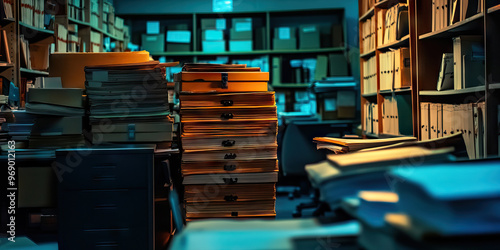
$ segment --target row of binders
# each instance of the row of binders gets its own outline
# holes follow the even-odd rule
[[[453,24],[464,20],[475,15],[475,14],[483,12],[484,0],[432,0],[432,9],[432,31],[437,31],[447,27]]]
[[[364,107],[364,118],[363,122],[364,122],[365,133],[374,134],[379,134],[379,128],[378,109],[378,105],[375,103],[365,102]]]
[[[377,15],[377,42],[378,46],[379,46],[400,40],[405,36],[409,34],[408,4],[398,3],[388,9],[382,9],[378,10]]]
[[[277,180],[277,117],[274,92],[267,92],[268,72],[261,72],[259,68],[247,67],[243,64],[185,64],[181,72],[174,75],[176,90],[179,95],[180,103],[182,155],[181,171],[183,178],[186,220],[190,221],[205,218],[275,217],[275,184]]]
[[[453,89],[458,90],[478,86],[482,86],[485,84],[484,75],[484,70],[485,54],[482,36],[474,36],[466,35],[453,38],[453,53],[443,53],[437,84],[437,91]]]
[[[459,133],[462,133],[467,149],[469,159],[477,159],[486,157],[485,144],[485,127],[486,121],[485,106],[485,102],[462,104],[449,104],[421,102],[421,136],[423,140],[439,138]]]
[[[411,87],[410,74],[410,52],[408,48],[404,47],[398,49],[385,52],[380,54],[379,58],[380,60],[380,73],[380,90],[387,90],[400,89],[404,88]]]
[[[376,57],[374,56],[364,61],[363,62],[363,94],[368,94],[377,93],[377,64]]]
[[[21,21],[26,24],[37,28],[44,28],[45,2],[45,0],[21,0]]]
[[[412,109],[411,96],[408,94],[398,94],[393,96],[384,96],[384,101],[382,107],[382,114],[383,134],[398,135],[409,135],[413,134],[412,125]]]
[[[0,1],[0,18],[5,19],[13,19],[14,17],[14,1],[10,0],[4,0]]]
[[[364,22],[363,21],[361,29],[362,31],[362,52],[365,53],[370,51],[375,50],[376,46],[375,35],[376,29],[375,16],[372,16],[372,17],[368,19]]]

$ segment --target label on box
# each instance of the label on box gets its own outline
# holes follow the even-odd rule
[[[226,28],[226,19],[222,18],[218,19],[216,19],[216,29],[221,30],[225,30]]]
[[[324,101],[324,110],[327,111],[336,111],[337,109],[337,102],[336,98],[331,97],[329,98],[325,98]]]
[[[150,42],[157,41],[158,37],[156,36],[146,36],[146,41]]]
[[[304,33],[315,32],[316,30],[316,26],[305,26],[307,27],[303,27],[302,30]]]
[[[251,31],[252,29],[252,23],[250,22],[237,22],[235,26],[235,30],[238,32],[247,31]]]
[[[278,27],[279,39],[290,39],[291,37],[290,32],[291,34],[290,29],[290,27],[280,27],[279,29]]]
[[[167,31],[167,36],[166,40],[167,42],[180,43],[190,43],[191,41],[191,31]]]
[[[158,21],[147,21],[147,34],[159,34],[160,32],[160,22]]]
[[[223,37],[223,32],[220,30],[205,30],[205,40],[210,41],[215,41],[224,40]]]

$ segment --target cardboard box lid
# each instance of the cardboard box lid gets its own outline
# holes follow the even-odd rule
[[[77,53],[52,53],[50,56],[50,61],[49,76],[54,77],[61,77],[62,83],[64,88],[85,88],[85,72],[84,70],[85,66],[96,65],[119,64],[149,62],[149,52],[145,51],[141,51],[139,52],[114,52],[92,53],[87,53],[83,52]]]
[[[294,27],[278,27],[274,29],[274,37],[275,39],[286,40],[296,38],[296,28]]]

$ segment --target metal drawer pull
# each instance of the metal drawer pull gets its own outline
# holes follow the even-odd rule
[[[233,184],[237,183],[238,179],[239,178],[222,178],[225,184]]]
[[[220,103],[224,106],[231,106],[233,105],[233,101],[231,100],[221,100]]]
[[[225,140],[223,141],[222,142],[222,146],[226,147],[230,147],[235,145],[235,140]]]
[[[220,117],[222,118],[220,119],[224,119],[226,120],[234,118],[234,115],[231,113],[222,113]]]
[[[234,171],[236,169],[236,165],[224,165],[223,169],[227,171]]]
[[[226,154],[224,157],[224,159],[234,159],[238,156],[237,155],[233,153],[228,153],[230,154]]]
[[[224,199],[225,201],[232,202],[237,201],[238,197],[239,196],[229,195],[227,196],[225,196]]]

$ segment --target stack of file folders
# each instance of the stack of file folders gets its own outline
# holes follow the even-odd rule
[[[165,67],[177,65],[175,62],[162,64],[156,61],[143,63],[96,66],[89,66],[85,67],[86,91],[89,101],[89,113],[93,144],[110,143],[153,143],[162,148],[169,148],[172,140],[172,122],[169,116],[167,82],[165,76]]]
[[[244,65],[185,64],[182,72],[175,75],[176,90],[179,94],[182,131],[181,137],[183,152],[181,170],[183,177],[186,217],[188,221],[204,218],[247,217],[275,217],[275,184],[277,180],[277,116],[274,96],[274,92],[267,92],[268,72],[260,72],[260,68],[248,68]]]
[[[83,95],[83,89],[73,88],[33,88],[28,91],[28,101],[26,105],[26,112],[35,115],[35,119],[31,131],[29,138],[29,148],[55,148],[83,146],[85,142],[82,130],[83,118],[85,114]]]

